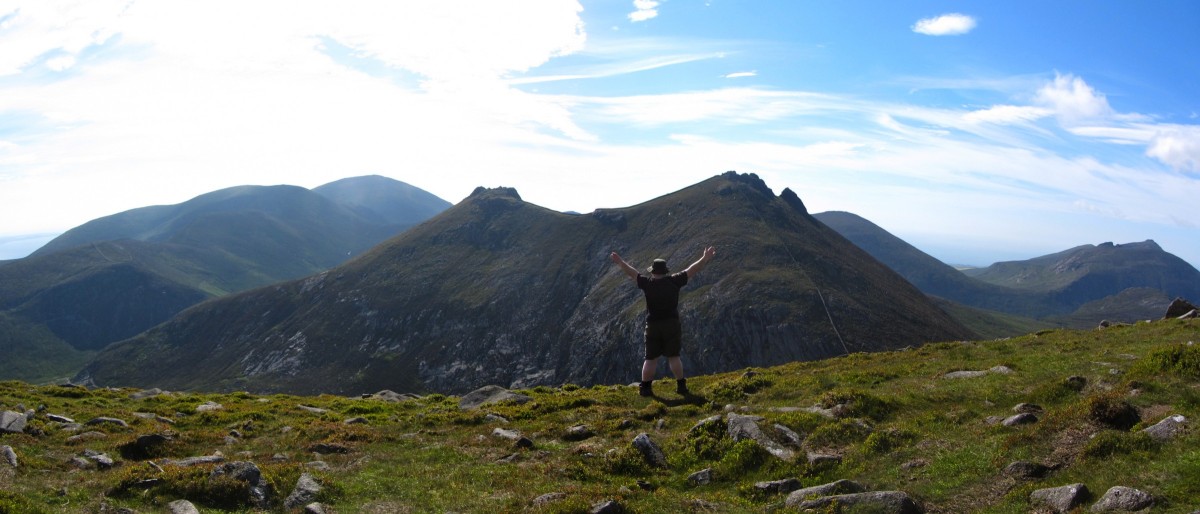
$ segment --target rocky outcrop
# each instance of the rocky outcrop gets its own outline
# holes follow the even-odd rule
[[[1039,489],[1032,492],[1029,498],[1031,503],[1037,506],[1044,506],[1058,513],[1065,513],[1081,505],[1090,498],[1090,492],[1084,483],[1073,484],[1050,488]]]
[[[499,386],[493,385],[489,385],[477,389],[465,395],[460,399],[459,408],[463,410],[472,410],[485,405],[502,402],[509,401],[520,404],[526,403],[532,399],[529,396],[513,392]]]

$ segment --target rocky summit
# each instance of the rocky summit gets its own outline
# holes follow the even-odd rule
[[[798,195],[787,189],[777,196],[757,175],[728,172],[671,194],[631,207],[598,210],[587,215],[565,214],[527,203],[511,188],[480,189],[450,209],[330,271],[204,303],[147,332],[106,349],[76,378],[99,385],[272,392],[358,394],[385,389],[402,392],[466,392],[488,383],[518,388],[546,384],[627,383],[637,378],[645,307],[639,290],[607,257],[614,250],[640,268],[661,257],[678,271],[699,257],[705,245],[717,246],[717,258],[682,290],[681,314],[685,328],[684,363],[692,373],[716,372],[973,337],[904,279],[809,215]]]

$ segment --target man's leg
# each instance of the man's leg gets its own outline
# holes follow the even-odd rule
[[[680,356],[676,356],[674,357],[668,357],[668,363],[674,377],[679,380],[684,378],[684,372],[683,367]]]
[[[653,382],[657,369],[657,359],[646,359],[643,364],[641,376],[642,378],[642,382]]]

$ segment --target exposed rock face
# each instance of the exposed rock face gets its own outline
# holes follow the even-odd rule
[[[1176,298],[1168,307],[1164,316],[1164,319],[1178,318],[1186,315],[1191,312],[1199,310],[1198,308],[1183,298]]]

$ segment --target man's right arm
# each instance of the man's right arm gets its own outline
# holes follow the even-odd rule
[[[636,280],[639,274],[635,268],[630,265],[614,251],[610,256],[611,260],[621,268],[623,272],[632,279]]]

